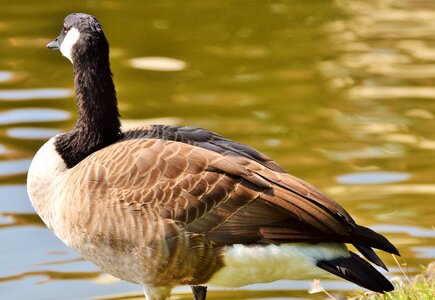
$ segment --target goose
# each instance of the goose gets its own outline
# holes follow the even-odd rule
[[[385,265],[372,248],[399,255],[398,249],[383,236],[358,224],[339,204],[310,184],[285,172],[274,160],[250,147],[227,139],[213,132],[195,127],[181,127],[162,125],[148,125],[125,131],[121,130],[116,94],[109,62],[109,44],[100,24],[94,16],[82,13],[73,13],[66,17],[59,36],[47,45],[49,49],[58,50],[72,63],[78,116],[75,126],[68,132],[55,135],[40,148],[33,159],[28,172],[27,185],[29,197],[35,210],[46,225],[63,242],[105,272],[126,281],[142,285],[147,300],[169,299],[173,287],[182,285],[191,286],[196,299],[206,299],[206,286],[239,287],[257,283],[267,283],[283,279],[306,279],[340,277],[372,291],[383,293],[394,289],[392,285],[371,263],[386,269]],[[353,245],[366,259],[348,249],[346,244]]]

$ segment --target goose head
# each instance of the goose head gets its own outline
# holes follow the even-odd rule
[[[94,16],[82,13],[74,13],[67,16],[64,20],[64,24],[58,37],[51,42],[47,44],[47,48],[54,50],[60,50],[63,56],[69,59],[74,64],[80,61],[88,59],[93,59],[101,57],[107,57],[109,49],[108,43],[100,24]]]

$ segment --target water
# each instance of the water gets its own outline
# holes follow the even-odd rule
[[[123,120],[126,126],[148,122],[201,126],[255,147],[274,158],[287,170],[321,188],[340,202],[359,222],[385,234],[402,252],[400,260],[411,275],[435,258],[434,209],[435,181],[435,138],[433,133],[435,108],[435,5],[429,1],[394,0],[336,1],[159,1],[154,3],[137,1],[75,1],[71,3],[46,0],[42,6],[30,0],[3,2],[0,17],[0,299],[130,299],[140,295],[140,287],[120,281],[100,272],[64,245],[40,222],[29,203],[25,187],[26,172],[33,154],[52,135],[72,127],[75,116],[70,63],[57,52],[48,51],[44,46],[58,34],[64,16],[71,12],[87,12],[99,16],[111,44],[111,57]],[[269,285],[254,285],[244,289],[210,292],[210,299],[305,299],[315,297],[305,293],[311,282],[280,281]],[[354,285],[338,280],[321,282],[330,291],[356,289]],[[390,255],[381,254],[391,271],[388,276],[398,276],[400,272]],[[177,299],[190,299],[183,287]]]

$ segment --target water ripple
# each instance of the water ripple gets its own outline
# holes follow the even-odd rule
[[[435,257],[435,247],[424,247],[418,246],[420,247],[411,247],[411,250],[415,253],[417,257],[421,258],[434,259]]]
[[[340,151],[324,151],[325,153],[330,159],[342,161],[357,159],[385,158],[400,157],[404,155],[404,151],[401,146],[393,145],[386,145],[382,147],[379,146],[365,147],[356,150]]]
[[[0,161],[0,176],[6,176],[22,174],[26,174],[29,168],[31,161],[31,159],[17,159],[19,160],[4,161]]]
[[[370,228],[376,231],[378,231],[386,233],[406,233],[410,236],[412,237],[425,238],[435,238],[435,230],[433,229],[428,229],[416,226],[393,225],[387,225],[381,224],[383,225],[378,225],[370,226]]]
[[[327,193],[337,195],[345,196],[349,198],[353,195],[375,195],[378,197],[389,195],[404,194],[420,194],[435,195],[435,184],[379,184],[377,185],[364,185],[342,186],[335,186],[327,188]]]
[[[134,58],[129,61],[130,65],[135,68],[156,71],[180,71],[186,68],[186,64],[184,61],[172,58],[164,57],[140,57],[138,58]]]
[[[0,82],[6,82],[12,80],[14,76],[14,73],[13,72],[5,71],[0,71]]]
[[[6,131],[7,136],[14,138],[23,139],[29,139],[36,140],[47,139],[52,137],[61,132],[60,131],[60,130],[48,128],[36,128],[26,127],[23,127],[19,128],[11,128]],[[0,154],[1,152],[1,147],[0,149]]]
[[[1,197],[0,202],[0,212],[17,213],[23,214],[28,213],[34,213],[34,210],[31,205],[27,194],[26,185],[0,185],[0,193]]]
[[[5,154],[8,152],[7,148],[1,144],[0,145],[0,155]]]
[[[343,184],[378,184],[396,182],[400,182],[409,180],[411,174],[398,172],[392,172],[378,171],[376,172],[371,172],[351,173],[335,177],[337,182]]]
[[[409,98],[413,99],[416,98],[435,99],[435,88],[431,87],[427,87],[403,86],[399,87],[379,86],[361,86],[352,88],[349,92],[349,99],[392,99]]]
[[[5,90],[0,90],[0,100],[11,101],[18,101],[36,99],[52,99],[65,98],[69,97],[73,94],[72,90],[68,89],[52,88],[41,88],[43,89],[39,89]]]
[[[0,125],[9,124],[25,123],[34,122],[43,122],[62,121],[67,120],[72,116],[69,112],[62,110],[57,109],[39,108],[28,108],[26,109],[21,109],[9,110],[5,112],[0,113]]]

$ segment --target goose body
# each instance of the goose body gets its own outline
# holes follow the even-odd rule
[[[371,247],[398,254],[397,250],[385,237],[357,224],[342,207],[317,189],[303,181],[288,174],[270,158],[250,147],[226,139],[215,133],[200,128],[151,125],[121,132],[116,96],[109,65],[109,46],[100,25],[94,16],[83,14],[72,14],[66,17],[61,35],[47,47],[58,50],[73,63],[78,112],[77,122],[72,131],[55,136],[42,146],[33,159],[28,175],[28,192],[33,206],[47,226],[65,243],[104,271],[124,280],[143,285],[147,299],[163,300],[169,298],[171,288],[178,285],[210,285],[236,287],[259,282],[270,282],[282,279],[308,279],[336,275],[372,290],[380,292],[390,291],[394,288],[371,264],[346,248],[345,243],[353,244],[368,260],[380,266],[385,267]]]

